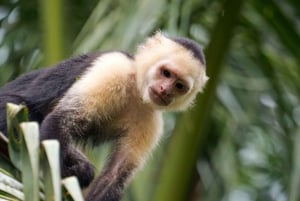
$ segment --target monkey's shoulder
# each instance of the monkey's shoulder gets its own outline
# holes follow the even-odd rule
[[[135,70],[133,64],[133,60],[125,54],[120,52],[109,52],[111,53],[106,53],[94,59],[90,66],[69,89],[65,94],[60,102],[59,107],[65,109],[81,106],[77,110],[82,110],[81,113],[90,117],[99,116],[110,116],[114,113],[118,112],[128,103],[130,94],[135,92],[137,87],[134,78],[134,74]]]
[[[103,97],[106,94],[110,96],[116,93],[124,93],[128,85],[132,84],[130,81],[134,75],[135,71],[133,64],[133,60],[126,55],[120,52],[111,52],[102,55],[94,59],[90,66],[82,75],[74,85],[71,90],[74,93],[84,93],[84,95],[90,97],[99,95]]]

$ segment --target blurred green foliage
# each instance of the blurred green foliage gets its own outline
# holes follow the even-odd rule
[[[214,1],[204,0],[100,0],[72,0],[59,1],[45,0],[41,1],[31,0],[0,0],[0,86],[24,72],[54,63],[61,59],[91,51],[98,51],[114,49],[128,50],[133,53],[136,45],[149,35],[159,29],[171,35],[187,36],[197,41],[205,47],[208,63],[209,83],[203,94],[198,98],[196,106],[183,115],[166,114],[166,134],[159,147],[145,167],[137,176],[126,192],[124,200],[141,201],[159,200],[162,190],[166,200],[247,201],[258,200],[295,201],[299,200],[300,178],[300,151],[298,147],[300,142],[300,87],[298,83],[300,72],[300,36],[299,32],[300,14],[300,2],[296,0],[258,0],[246,1],[218,0]],[[103,163],[99,158],[106,158],[106,154],[99,155],[98,150],[88,153],[99,169]],[[46,9],[55,9],[55,3],[60,4],[59,11],[46,14]],[[54,42],[49,43],[49,37],[54,37]],[[49,30],[54,31],[58,36],[53,36]],[[53,50],[48,46],[56,44]],[[59,55],[51,57],[54,53]],[[237,8],[240,3],[241,9]]]

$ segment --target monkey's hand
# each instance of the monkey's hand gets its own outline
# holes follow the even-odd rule
[[[81,187],[87,187],[92,181],[94,177],[94,168],[93,166],[86,157],[86,156],[81,153],[80,151],[73,147],[71,151],[68,151],[68,153],[66,156],[63,152],[62,176],[65,177],[72,176],[76,176],[78,179]]]

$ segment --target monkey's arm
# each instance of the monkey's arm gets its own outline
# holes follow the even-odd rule
[[[94,168],[85,155],[80,152],[75,146],[73,142],[73,136],[71,135],[76,135],[80,133],[79,126],[81,125],[78,123],[79,119],[77,120],[73,118],[73,114],[67,111],[54,110],[46,117],[41,126],[40,131],[40,137],[41,141],[48,139],[55,139],[59,140],[60,144],[60,150],[61,167],[62,177],[73,176],[71,175],[77,176],[81,186],[84,187],[88,186],[94,178]]]
[[[142,118],[139,122],[134,129],[128,131],[127,135],[122,137],[115,145],[114,150],[109,160],[101,174],[91,185],[90,190],[87,195],[86,200],[89,201],[117,201],[121,200],[124,188],[129,181],[133,175],[144,163],[147,160],[148,156],[157,143],[160,138],[162,127],[162,122],[161,115],[154,115],[152,119],[147,119],[147,124]]]
[[[86,199],[88,201],[119,201],[121,198],[125,184],[129,180],[131,176],[135,171],[138,165],[131,162],[131,156],[127,152],[123,153],[119,150],[115,150],[112,155],[108,163],[105,168],[100,175],[91,186]]]

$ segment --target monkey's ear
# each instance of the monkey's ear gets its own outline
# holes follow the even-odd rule
[[[203,77],[203,83],[206,84],[209,79],[209,77],[205,75]]]
[[[206,84],[209,79],[209,77],[207,77],[207,75],[205,73],[201,75],[198,80],[200,88],[199,86],[199,92],[202,92]]]
[[[161,42],[159,41],[163,40],[161,39],[165,37],[163,33],[159,30],[157,31],[156,31],[155,35],[153,37],[157,42]]]
[[[145,51],[148,52],[149,50],[150,49],[157,46],[157,45],[162,43],[165,38],[166,38],[160,30],[158,30],[154,35],[150,37],[143,43],[138,46],[137,50],[137,54],[138,54]]]

